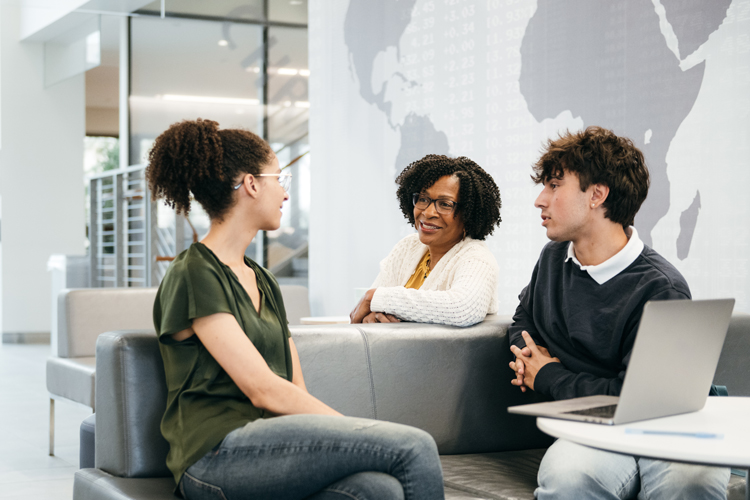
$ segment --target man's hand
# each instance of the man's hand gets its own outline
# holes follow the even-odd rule
[[[370,306],[371,301],[376,289],[371,289],[366,292],[362,298],[350,314],[350,323],[362,323],[365,318],[371,313]]]
[[[510,347],[512,352],[516,357],[516,361],[510,362],[510,366],[515,372],[517,377],[510,382],[519,387],[525,392],[527,388],[533,390],[535,377],[541,368],[545,365],[552,362],[561,362],[558,358],[550,356],[549,351],[545,348],[541,346],[537,346],[527,331],[523,331],[522,335],[527,346],[521,349],[514,345]]]
[[[370,312],[362,321],[362,323],[391,323],[400,322],[400,319],[392,315],[380,312]]]

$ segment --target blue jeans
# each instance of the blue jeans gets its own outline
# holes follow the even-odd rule
[[[552,499],[635,499],[643,500],[666,499],[726,499],[726,491],[731,471],[727,468],[696,465],[641,458],[599,450],[558,439],[548,450],[542,460],[538,475],[539,486],[534,493],[539,500]]]
[[[431,500],[444,498],[442,473],[436,444],[429,434],[413,427],[386,422],[359,418],[313,415],[292,415],[255,421],[229,433],[220,445],[187,469],[180,483],[181,492],[187,500],[281,499],[348,500],[382,500],[386,499]]]

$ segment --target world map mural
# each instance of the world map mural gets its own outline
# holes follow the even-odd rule
[[[355,189],[356,176],[342,186],[368,196],[386,196],[395,205],[393,180],[405,166],[429,153],[471,157],[495,177],[503,198],[503,224],[487,242],[501,266],[501,313],[511,313],[545,239],[533,201],[540,190],[528,179],[543,143],[561,132],[598,124],[630,138],[644,152],[651,175],[650,193],[634,222],[642,240],[668,258],[684,273],[696,297],[736,296],[739,308],[748,308],[748,260],[750,241],[747,223],[736,224],[722,218],[726,213],[747,214],[750,208],[734,184],[747,178],[750,135],[747,118],[750,106],[750,0],[630,0],[626,2],[603,2],[599,0],[340,0],[311,3],[311,65],[325,74],[312,84],[311,95],[336,95],[336,99],[320,100],[324,110],[310,120],[314,137],[316,123],[325,125],[320,141],[339,151],[335,156],[322,147],[324,169],[351,175],[336,157],[370,151],[355,167],[373,181]],[[347,274],[346,278],[323,287],[332,298],[340,287],[367,287],[377,272],[377,264],[393,243],[412,229],[391,213],[369,230],[380,238],[361,252],[363,265]],[[342,300],[331,299],[322,306],[329,312],[344,310]],[[332,256],[320,257],[321,273],[331,269]],[[315,49],[314,37],[325,40],[326,51]],[[342,253],[357,245],[341,239]],[[330,229],[321,223],[318,227],[331,239]],[[338,214],[344,227],[350,219]]]

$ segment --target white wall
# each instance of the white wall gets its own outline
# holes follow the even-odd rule
[[[86,3],[86,0],[20,0],[21,7],[19,20],[20,26],[19,34],[21,39],[24,39],[55,23],[70,14],[70,12]]]
[[[574,130],[597,124],[631,137],[644,152],[652,173],[652,190],[635,223],[648,242],[683,272],[696,298],[735,296],[738,310],[750,313],[750,231],[747,223],[750,199],[745,193],[750,177],[750,44],[750,0],[722,0],[689,4],[673,0],[636,0],[614,3],[591,0],[528,0],[469,0],[455,3],[435,0],[316,0],[310,2],[309,41],[312,172],[312,198],[310,216],[310,289],[314,314],[346,314],[353,304],[353,288],[370,286],[377,273],[379,262],[398,239],[412,230],[397,210],[394,179],[407,163],[431,152],[470,156],[494,176],[503,197],[502,225],[487,242],[500,264],[500,314],[512,313],[546,238],[533,202],[540,188],[530,182],[531,164],[537,159],[544,140],[567,128]]]
[[[0,187],[2,209],[2,332],[13,333],[50,332],[50,278],[46,265],[50,254],[84,254],[85,221],[84,216],[84,195],[82,184],[83,141],[85,125],[84,75],[79,75],[47,89],[43,88],[43,48],[40,43],[19,43],[19,8],[14,3],[0,2]]]

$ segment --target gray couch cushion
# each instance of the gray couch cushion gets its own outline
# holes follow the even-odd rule
[[[345,415],[375,419],[374,394],[370,379],[370,369],[365,336],[357,327],[348,325],[335,325],[334,329],[328,326],[295,326],[291,328],[294,342],[299,354],[302,371],[308,391],[314,396]]]
[[[48,391],[55,396],[60,396],[85,405],[95,408],[95,357],[65,358],[52,357],[47,360],[46,369],[46,383]]]
[[[414,323],[356,325],[363,333],[367,342],[375,399],[375,417],[381,419],[411,425],[429,432],[435,439],[441,454],[474,453],[524,449],[548,446],[553,440],[536,428],[534,419],[507,413],[507,406],[539,401],[538,396],[530,392],[524,393],[509,383],[514,374],[508,365],[511,359],[507,334],[508,318],[490,317],[482,323],[469,328]]]
[[[537,469],[546,449],[535,449],[533,450],[494,453],[441,456],[447,499],[533,499],[533,493],[537,483]]]

